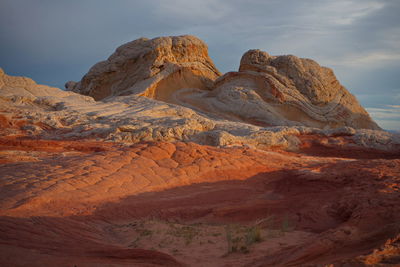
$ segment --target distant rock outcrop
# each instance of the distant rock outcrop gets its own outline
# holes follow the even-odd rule
[[[149,40],[145,38],[138,39],[120,46],[107,60],[95,64],[83,78],[80,82],[76,83],[71,81],[66,83],[66,88],[72,91],[91,96],[95,99],[98,100],[111,96],[117,96],[133,94],[145,96],[161,100],[167,101],[173,92],[182,88],[195,88],[208,89],[212,87],[214,80],[220,76],[220,72],[216,68],[208,55],[208,50],[206,44],[196,37],[187,35],[188,36],[166,37],[161,37]]]

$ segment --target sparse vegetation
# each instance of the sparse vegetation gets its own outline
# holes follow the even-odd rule
[[[228,250],[228,254],[240,251],[240,252],[244,253],[248,253],[250,252],[249,248],[255,243],[262,241],[261,233],[261,229],[259,225],[251,226],[247,226],[229,225],[225,227],[226,235]]]
[[[167,234],[169,234],[176,237],[184,238],[186,246],[187,245],[188,245],[193,241],[194,237],[198,235],[199,234],[199,230],[192,226],[186,226],[188,225],[182,226],[177,226],[173,224],[170,224],[171,227]]]
[[[257,226],[248,227],[247,229],[246,240],[246,244],[249,246],[253,244],[253,243],[260,242],[262,241],[261,234],[261,229],[260,227],[256,225]]]
[[[153,231],[146,229],[136,229],[136,230],[140,235],[140,236],[144,237],[142,236],[149,236],[153,234]]]
[[[131,242],[130,247],[137,247],[146,246],[146,244],[152,244],[160,249],[167,249],[174,254],[178,253],[177,248],[183,245],[188,246],[192,245],[209,246],[213,247],[217,244],[224,240],[224,229],[227,248],[225,255],[233,253],[250,253],[255,244],[264,241],[262,239],[277,238],[294,229],[293,224],[289,219],[288,213],[279,220],[273,215],[257,220],[252,225],[231,224],[223,226],[214,226],[196,223],[197,224],[181,224],[177,222],[159,220],[155,219],[137,221],[133,223],[122,225],[119,227],[131,227],[136,233],[135,239]]]
[[[225,227],[227,243],[228,247],[228,253],[229,253],[233,252],[232,239],[232,235],[231,226],[229,225]]]

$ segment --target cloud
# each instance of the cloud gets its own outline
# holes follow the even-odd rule
[[[400,60],[400,51],[371,51],[373,52],[361,53],[355,53],[341,57],[334,60],[326,60],[324,63],[333,66],[363,67],[370,65],[374,65],[375,67],[387,64],[399,62]]]
[[[26,0],[1,0],[0,5],[0,66],[11,74],[30,76],[41,83],[62,87],[66,80],[79,80],[93,64],[108,57],[121,44],[140,37],[152,37],[170,35],[192,34],[198,36],[208,43],[210,55],[222,72],[236,70],[242,54],[250,48],[259,48],[274,55],[289,54],[316,59],[321,64],[333,67],[341,82],[358,95],[369,95],[377,91],[387,99],[395,99],[400,73],[400,2],[396,0],[338,0],[334,1],[320,0],[202,0],[150,0],[146,1],[132,0],[109,1],[105,0],[36,1]],[[362,103],[369,103],[377,98],[371,96]],[[393,104],[391,101],[378,104]]]
[[[380,1],[370,1],[342,0],[337,1],[333,1],[327,4],[322,1],[320,5],[317,9],[318,13],[313,14],[318,14],[317,17],[324,16],[329,24],[344,25],[350,25],[352,24],[361,18],[367,16],[372,13],[377,11],[385,6],[384,2]]]
[[[400,105],[389,105],[385,108],[366,108],[369,113],[375,118],[379,119],[394,120],[400,120]]]
[[[385,107],[381,108],[366,108],[372,118],[383,128],[389,130],[400,130],[400,105],[386,105]]]
[[[387,120],[379,119],[381,120],[376,120],[376,121],[380,127],[386,130],[395,131],[398,133],[400,133],[400,122],[395,120]]]
[[[154,9],[156,14],[162,17],[179,18],[179,20],[201,21],[214,22],[219,20],[226,16],[232,9],[230,4],[226,1],[220,0],[204,0],[200,1],[182,0],[171,0],[167,1],[163,0],[157,0],[155,4],[151,4]]]

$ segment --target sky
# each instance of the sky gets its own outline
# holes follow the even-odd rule
[[[9,75],[27,76],[39,83],[63,88],[66,81],[72,80],[79,81],[92,65],[107,58],[118,46],[138,38],[189,34],[197,36],[208,44],[210,56],[221,72],[237,70],[241,57],[247,50],[257,48],[274,55],[291,54],[316,60],[319,64],[332,68],[339,80],[361,103],[382,128],[400,131],[400,0],[213,0],[68,0],[0,0],[0,66]]]

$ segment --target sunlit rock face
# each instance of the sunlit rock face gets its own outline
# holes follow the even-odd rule
[[[268,126],[279,125],[285,125],[289,126],[300,125],[319,128],[334,128],[348,126],[355,128],[380,129],[353,95],[348,92],[339,82],[331,69],[319,65],[315,61],[308,59],[303,59],[293,56],[271,56],[267,53],[259,50],[250,50],[243,55],[238,72],[230,72],[217,79],[211,92],[206,92],[191,90],[192,94],[187,91],[177,95],[181,104],[189,103],[202,110],[211,112],[250,123]]]
[[[150,40],[145,38],[138,39],[120,46],[107,60],[95,64],[83,78],[79,83],[67,82],[66,88],[75,92],[91,96],[95,99],[98,100],[111,96],[116,96],[132,94],[145,96],[161,100],[168,101],[172,93],[177,90],[183,88],[189,88],[193,87],[207,90],[212,87],[213,82],[220,74],[209,57],[207,46],[204,42],[194,36],[184,35],[186,36],[164,37],[155,38]]]
[[[321,66],[313,60],[300,58],[291,55],[283,56],[272,56],[261,50],[249,50],[243,55],[238,72],[229,72],[221,76],[209,57],[206,44],[194,36],[157,37],[151,40],[143,38],[122,45],[108,59],[93,66],[80,82],[67,82],[66,88],[75,92],[91,96],[98,100],[114,96],[131,95],[145,96],[154,99],[185,106],[220,118],[264,126],[303,126],[327,129],[347,126],[359,129],[380,129],[351,93],[339,83],[331,69]]]
[[[257,88],[263,98],[277,106],[277,111],[282,114],[288,119],[301,122],[307,125],[319,127],[326,125],[333,127],[342,126],[349,126],[356,128],[379,129],[377,125],[370,117],[363,107],[359,104],[355,97],[346,90],[339,82],[330,68],[320,66],[317,62],[310,59],[299,58],[293,55],[281,56],[270,56],[265,52],[258,50],[250,50],[243,55],[238,73],[249,74],[257,74],[256,80],[261,78],[262,84],[261,88]]]

